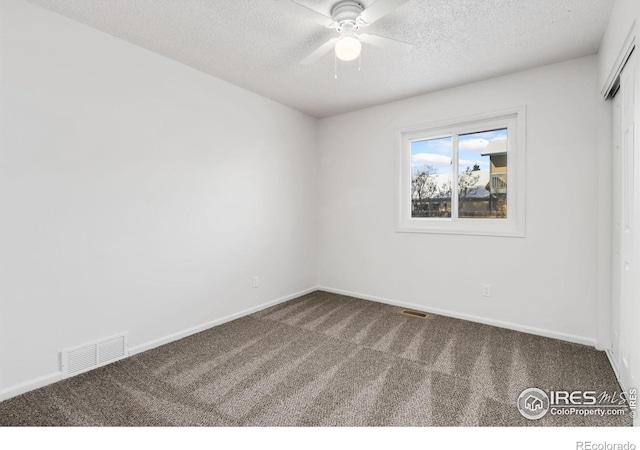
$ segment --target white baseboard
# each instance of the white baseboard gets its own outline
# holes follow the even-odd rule
[[[293,299],[318,290],[316,286],[306,289],[248,309],[219,318],[191,328],[180,331],[146,343],[129,348],[129,356],[137,354],[157,347],[189,336],[211,328],[254,313],[267,308]]]
[[[621,383],[619,375],[618,366],[614,356],[611,349],[607,349],[606,348],[605,353],[606,354],[610,364],[618,381],[621,385]]]
[[[218,319],[165,336],[143,344],[132,347],[129,350],[128,357],[186,337],[191,335],[256,312],[318,290],[316,286],[285,296],[233,314],[228,315]],[[10,387],[0,391],[0,402],[8,399],[62,380],[64,377],[62,371],[57,371]]]
[[[471,315],[443,309],[435,308],[370,295],[322,286],[318,286],[317,290],[349,296],[410,309],[418,310],[430,313],[484,324],[526,333],[585,345],[595,347],[595,339],[549,330],[496,320],[484,317]]]
[[[61,371],[57,371],[25,382],[17,385],[15,385],[0,391],[0,402],[8,399],[25,393],[59,381],[63,379],[63,375]]]

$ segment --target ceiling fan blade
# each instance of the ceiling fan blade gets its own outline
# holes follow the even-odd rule
[[[339,38],[332,38],[321,46],[300,62],[301,65],[311,65],[313,64],[326,54],[333,50],[338,39]]]
[[[313,21],[328,27],[334,24],[332,19],[324,15],[291,0],[279,0],[277,3],[281,10],[288,12],[299,17],[301,17],[307,20]]]
[[[367,25],[372,23],[380,19],[401,6],[409,0],[378,0],[373,4],[364,10],[359,17]]]
[[[408,43],[391,39],[376,35],[364,33],[358,35],[358,36],[362,42],[376,46],[382,48],[386,50],[393,51],[397,53],[404,53],[410,51],[413,47],[413,45]]]

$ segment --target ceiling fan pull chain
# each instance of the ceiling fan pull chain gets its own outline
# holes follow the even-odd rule
[[[337,54],[336,56],[334,51],[334,77],[337,81],[338,78],[337,71]]]
[[[362,59],[361,52],[358,57],[358,65],[359,63],[358,69],[359,74],[361,71],[361,57]]]

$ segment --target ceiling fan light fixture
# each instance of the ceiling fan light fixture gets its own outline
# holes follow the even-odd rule
[[[350,61],[355,59],[360,56],[362,46],[360,41],[356,37],[352,35],[348,35],[340,38],[336,44],[335,49],[335,53],[337,58],[343,61]]]
[[[337,1],[332,8],[330,17],[302,5],[293,0],[280,0],[276,2],[289,12],[294,12],[306,18],[313,20],[327,28],[336,30],[340,35],[327,41],[300,62],[301,65],[308,66],[315,63],[333,49],[336,62],[335,66],[337,71],[337,60],[351,61],[360,58],[362,47],[362,42],[397,52],[403,52],[411,49],[412,45],[373,34],[360,33],[360,28],[367,27],[410,0],[372,0],[372,6],[365,8],[360,0],[332,0]]]

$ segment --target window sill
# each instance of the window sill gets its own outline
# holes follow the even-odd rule
[[[438,234],[463,235],[479,236],[502,237],[512,237],[521,238],[525,237],[524,227],[519,227],[512,223],[504,223],[498,224],[493,221],[487,222],[487,219],[481,219],[480,223],[473,219],[468,219],[464,221],[468,223],[459,222],[453,223],[447,219],[428,219],[430,223],[428,225],[419,219],[410,219],[401,224],[396,226],[395,232],[400,233],[415,233]]]

